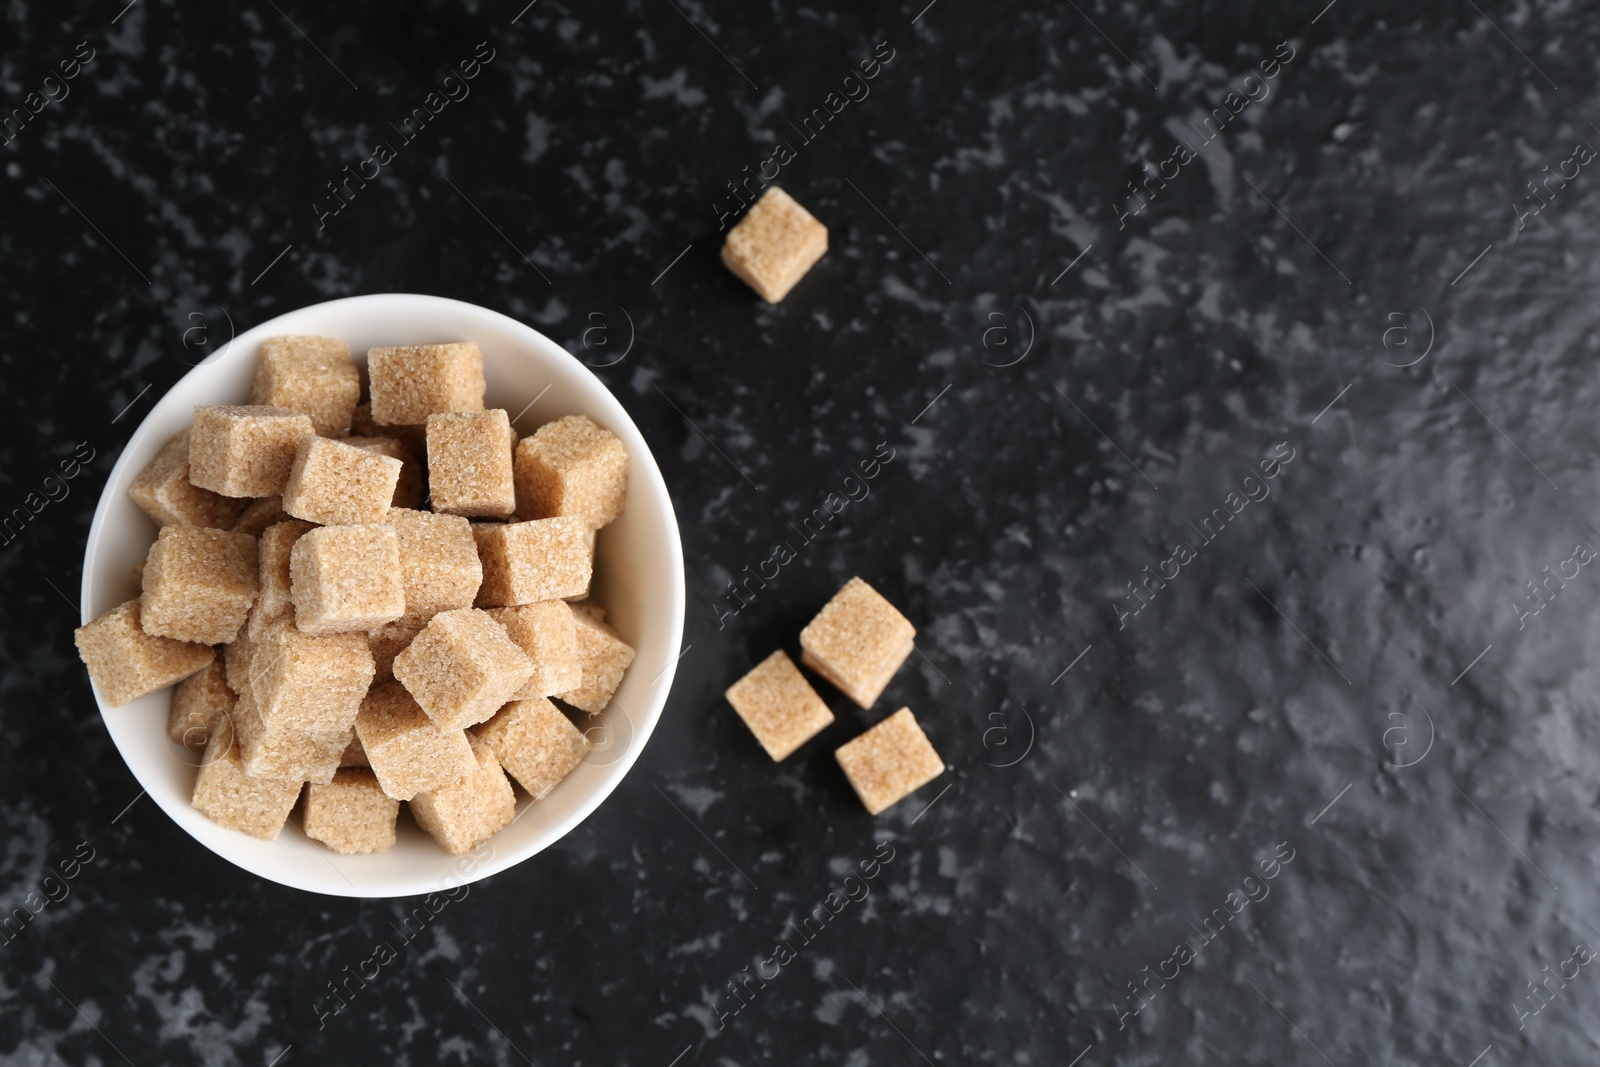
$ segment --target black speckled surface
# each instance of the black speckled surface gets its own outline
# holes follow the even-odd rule
[[[694,2],[429,4],[55,5],[18,0],[1,12],[0,101],[8,115],[84,42],[87,66],[1,147],[0,511],[31,507],[58,461],[92,448],[90,467],[0,546],[0,906],[18,908],[54,868],[90,854],[66,892],[0,945],[0,1060],[7,1063],[782,1064],[1573,1064],[1594,1062],[1600,1002],[1595,730],[1600,578],[1575,545],[1600,546],[1595,372],[1600,176],[1573,149],[1596,144],[1595,11],[1572,3],[1042,5],[944,0],[840,9]],[[384,290],[439,293],[514,314],[597,366],[634,341],[602,374],[653,444],[682,520],[690,596],[685,653],[666,716],[630,778],[586,824],[538,858],[471,888],[335,1014],[318,1020],[328,983],[361,966],[411,903],[326,900],[256,881],[192,843],[138,792],[104,731],[70,641],[84,536],[103,477],[142,415],[219,331],[327,298]],[[723,687],[797,631],[850,574],[869,579],[920,627],[919,652],[866,714],[822,686],[838,723],[776,768],[720,699]],[[831,227],[831,252],[780,307],[766,307],[717,263],[727,185],[781,142],[794,150],[778,181]],[[951,771],[876,820],[851,795],[830,750],[901,704],[913,707]],[[729,578],[758,563],[881,442],[895,455],[879,477],[736,616],[715,608]],[[790,927],[874,855],[894,858],[809,944]],[[494,58],[409,143],[392,127],[476,51]],[[877,47],[892,59],[811,141],[793,129]],[[336,215],[326,185],[382,142],[401,147]],[[738,1012],[730,981],[788,939],[798,951]],[[1182,564],[1135,616],[1127,582]],[[1536,615],[1525,582],[1578,571]],[[595,312],[616,331],[608,349],[583,346]],[[1215,508],[1240,512],[1208,540],[1196,529]],[[1246,475],[1272,455],[1291,457],[1266,484]],[[1200,147],[1213,107],[1230,121]]]

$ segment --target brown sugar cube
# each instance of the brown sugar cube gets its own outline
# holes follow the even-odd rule
[[[185,430],[163,447],[129,485],[129,496],[160,526],[195,526],[227,529],[234,523],[244,505],[241,501],[200,488],[191,483],[189,457],[190,431]]]
[[[309,416],[286,409],[262,406],[197,406],[190,441],[190,479],[194,485],[230,497],[266,497],[282,495],[300,438],[315,432]]]
[[[592,561],[588,538],[591,531],[581,518],[571,516],[512,523],[479,523],[471,527],[484,575],[475,603],[481,607],[499,607],[587,595],[592,572]]]
[[[605,708],[620,685],[625,673],[635,656],[635,651],[608,624],[585,611],[572,611],[584,679],[578,688],[555,695],[564,702],[591,714],[597,714]]]
[[[167,728],[170,739],[189,748],[200,749],[205,748],[213,726],[219,718],[231,716],[235,701],[234,692],[227,686],[224,665],[214,660],[203,669],[178,683],[171,700]]]
[[[946,768],[908,708],[903,708],[836,750],[835,757],[870,814],[877,814],[940,775]]]
[[[306,437],[300,441],[282,497],[284,510],[294,517],[327,525],[382,523],[391,505],[403,466],[401,461],[371,450],[323,437]]]
[[[346,344],[335,339],[307,336],[285,336],[263,340],[260,344],[250,400],[251,405],[268,405],[303,413],[310,417],[317,433],[326,437],[338,437],[349,433],[354,410],[360,394],[360,377]]]
[[[340,768],[357,767],[370,768],[370,764],[358,736],[352,731],[351,739],[340,760]]]
[[[411,811],[418,824],[453,855],[465,854],[515,818],[515,799],[511,786],[494,753],[488,744],[473,738],[468,738],[477,768],[459,782],[431,791],[420,792],[410,800]]]
[[[374,668],[365,633],[311,635],[298,630],[290,619],[273,624],[249,653],[248,684],[235,692],[251,691],[263,722],[275,728],[287,728],[325,735],[340,733],[350,727],[371,684]]]
[[[244,633],[251,639],[259,639],[269,625],[292,614],[293,606],[291,590],[291,551],[298,538],[315,527],[312,523],[297,519],[287,519],[269,527],[261,533],[258,543],[258,594],[248,614]]]
[[[533,663],[508,636],[504,628],[485,612],[470,608],[438,613],[393,662],[393,673],[432,720],[444,729],[461,729],[486,720],[523,688],[533,672]]]
[[[390,503],[391,507],[414,509],[420,507],[424,499],[422,469],[416,455],[398,436],[353,436],[342,439],[344,444],[376,453],[401,462],[402,468]]]
[[[628,454],[619,437],[582,415],[562,417],[539,428],[534,434],[518,443],[514,453],[514,474],[518,517],[532,519],[576,515],[592,529],[603,527],[618,517],[622,510],[627,484]]]
[[[396,508],[391,510],[387,520],[396,532],[401,556],[401,575],[407,613],[425,620],[440,612],[472,606],[483,578],[483,571],[470,523],[462,517]]]
[[[94,684],[107,704],[117,707],[176,683],[202,669],[215,660],[215,650],[209,645],[185,642],[147,634],[141,625],[140,601],[136,599],[114,608],[74,631],[75,644]]]
[[[303,814],[303,828],[307,837],[322,843],[335,852],[348,855],[382,852],[392,846],[396,839],[395,831],[399,802],[384,793],[370,769],[344,768],[337,771],[329,784],[307,784]]]
[[[505,518],[515,510],[511,430],[507,413],[502,409],[491,409],[483,412],[431,414],[427,421],[427,458],[430,501],[434,512],[474,517]]]
[[[287,727],[269,726],[262,720],[252,690],[248,687],[238,697],[231,718],[245,773],[255,778],[323,782],[331,780],[353,735],[350,725],[331,733],[314,732]]]
[[[352,425],[352,436],[368,439],[381,438],[399,439],[413,457],[424,457],[426,446],[426,431],[425,422],[411,425],[380,425],[372,419],[370,402],[363,402],[356,407]]]
[[[472,734],[493,750],[503,769],[537,801],[542,799],[583,760],[590,747],[588,739],[547,699],[535,698],[510,702],[487,722],[473,729]]]
[[[407,647],[426,624],[428,620],[409,614],[367,632],[368,645],[374,661],[374,684],[393,681],[392,663],[396,655]]]
[[[475,342],[370,348],[368,354],[372,420],[379,426],[423,424],[435,413],[483,411],[486,386],[481,352]]]
[[[258,537],[270,526],[291,518],[282,510],[282,496],[270,496],[249,501],[231,528],[233,532],[246,533]]]
[[[207,745],[192,795],[192,805],[219,825],[267,840],[275,839],[300,794],[300,780],[257,779],[247,775],[232,731],[220,722]]]
[[[417,793],[450,785],[471,773],[478,766],[464,731],[440,729],[422,710],[403,686],[395,681],[374,687],[362,704],[354,729],[370,766],[385,794],[398,800],[411,800]]]
[[[802,661],[862,707],[870,708],[914,647],[915,628],[897,609],[859,577],[852,577],[801,632]]]
[[[146,633],[191,642],[216,645],[233,641],[243,623],[258,591],[258,556],[256,539],[248,535],[201,527],[163,526],[147,555],[141,600],[141,621]]]
[[[534,664],[534,671],[526,684],[512,699],[525,700],[552,695],[579,688],[582,684],[582,662],[579,656],[576,628],[572,613],[563,601],[553,600],[538,603],[491,609],[486,612],[504,627],[508,635]]]
[[[721,252],[723,263],[769,303],[778,303],[828,249],[827,228],[781,189],[774,186],[763,195],[728,233]]]
[[[387,524],[323,526],[303,534],[291,549],[291,584],[296,626],[305,633],[322,634],[370,630],[401,617],[406,609],[402,583],[399,547],[395,530]]]
[[[725,691],[726,698],[772,759],[780,762],[833,722],[834,715],[805,679],[788,655],[780,648]]]

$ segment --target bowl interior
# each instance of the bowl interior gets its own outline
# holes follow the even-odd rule
[[[520,790],[517,819],[469,856],[451,857],[402,813],[396,846],[370,856],[339,856],[308,840],[297,827],[298,812],[275,841],[263,841],[217,826],[190,805],[190,796],[201,755],[169,741],[164,728],[172,691],[164,690],[115,709],[95,695],[110,735],[146,793],[197,841],[246,870],[286,885],[332,895],[378,897],[427,893],[482,878],[536,854],[574,827],[610,793],[633,764],[661,714],[679,654],[684,614],[683,561],[676,520],[661,474],[636,427],[616,399],[584,365],[542,334],[508,317],[468,304],[436,297],[388,294],[344,299],[292,311],[241,334],[215,356],[189,373],[159,401],[130,439],[104,488],[89,535],[81,592],[84,622],[138,595],[132,569],[144,558],[157,532],[154,523],[127,497],[128,484],[166,442],[191,424],[195,405],[247,402],[259,340],[285,334],[317,334],[342,339],[362,363],[370,346],[474,340],[484,353],[488,407],[506,408],[521,436],[561,415],[584,414],[621,437],[631,456],[624,514],[598,534],[594,598],[607,608],[607,619],[638,653],[608,710],[583,722],[594,748],[586,760],[545,799],[533,804]]]

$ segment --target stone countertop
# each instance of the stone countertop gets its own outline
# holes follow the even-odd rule
[[[0,545],[2,906],[16,909],[64,865],[76,875],[0,952],[0,1060],[10,1063],[781,1064],[1586,1063],[1597,1041],[1596,670],[1583,659],[1600,639],[1596,340],[1600,184],[1593,63],[1600,13],[1563,4],[1261,4],[871,5],[850,10],[692,3],[486,3],[56,6],[8,5],[0,85],[9,114],[3,160],[0,512],[21,516]],[[147,409],[221,334],[327,298],[386,290],[437,293],[501,310],[547,333],[598,370],[653,444],[683,523],[689,597],[684,654],[665,718],[623,787],[560,845],[473,888],[406,942],[393,929],[419,902],[317,898],[247,876],[189,840],[139,790],[107,737],[71,643],[84,537],[105,474]],[[722,688],[780,645],[852,574],[870,580],[920,628],[918,650],[869,713],[821,686],[838,722],[776,767],[722,701]],[[777,181],[830,227],[830,252],[781,306],[762,305],[716,258],[737,183],[781,154]],[[912,706],[950,771],[877,819],[861,810],[831,750],[900,705]],[[719,597],[881,448],[893,460],[735,614]],[[795,924],[874,858],[871,892],[804,937]],[[328,984],[364,969],[382,941],[397,957],[327,1013]],[[61,462],[93,455],[71,483],[45,482]]]

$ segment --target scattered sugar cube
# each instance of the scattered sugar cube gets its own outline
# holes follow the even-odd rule
[[[573,611],[583,680],[578,688],[555,695],[564,702],[591,714],[598,714],[608,705],[636,653],[608,624],[585,611]]]
[[[245,634],[252,639],[259,639],[271,623],[291,616],[293,609],[291,586],[291,551],[298,538],[315,527],[313,523],[297,519],[286,519],[267,528],[261,533],[258,543],[258,594],[247,616]]]
[[[250,400],[251,405],[268,405],[303,413],[311,418],[317,434],[327,437],[338,437],[349,433],[354,410],[360,394],[360,375],[344,342],[328,338],[307,336],[285,336],[265,339],[260,344]]]
[[[552,695],[582,687],[583,674],[573,614],[563,601],[552,600],[531,604],[489,609],[487,613],[504,627],[508,635],[534,664],[534,671],[526,684],[512,699],[525,700]]]
[[[869,813],[875,815],[939,776],[946,768],[908,708],[903,708],[836,750],[835,757]]]
[[[828,249],[827,228],[781,189],[775,186],[769,189],[728,233],[721,252],[723,263],[770,304],[779,302]]]
[[[409,614],[367,632],[368,645],[373,657],[375,670],[374,684],[393,681],[392,663],[396,655],[407,647],[426,624],[427,620],[416,615]]]
[[[249,674],[252,656],[255,645],[246,628],[237,635],[234,641],[223,647],[223,660],[227,684],[235,694],[242,692],[244,687],[249,684],[250,678]]]
[[[232,730],[219,723],[206,748],[192,794],[192,805],[219,825],[267,840],[275,839],[300,794],[300,780],[257,779],[247,775]]]
[[[231,717],[245,773],[254,778],[320,782],[324,783],[331,780],[353,735],[350,725],[330,733],[308,731],[284,726],[268,726],[262,719],[252,691],[248,686],[238,697]]]
[[[258,537],[270,526],[291,518],[282,510],[282,496],[271,496],[252,500],[248,502],[231,528],[233,532],[246,533]]]
[[[424,499],[422,469],[415,453],[398,436],[353,436],[342,439],[344,444],[376,453],[401,462],[402,468],[390,503],[393,508],[419,509]]]
[[[499,607],[587,595],[592,572],[592,561],[588,538],[591,532],[581,517],[571,516],[512,523],[481,523],[471,526],[483,570],[483,579],[475,602],[482,607]]]
[[[780,762],[833,722],[835,716],[805,679],[786,652],[780,649],[772,654],[725,691],[726,698],[772,759]]]
[[[827,680],[863,708],[870,708],[914,647],[915,628],[896,608],[859,577],[852,577],[801,632],[802,662]]]
[[[357,632],[322,635],[305,634],[287,619],[272,625],[249,653],[248,684],[235,692],[252,691],[262,721],[275,728],[288,728],[327,735],[341,732],[353,724],[375,672],[366,634]]]
[[[164,526],[147,554],[141,601],[141,623],[148,634],[210,645],[231,642],[238,633],[258,592],[257,541],[249,535],[201,527]]]
[[[603,527],[621,515],[627,484],[628,454],[619,437],[582,415],[562,417],[543,426],[515,446],[514,469],[517,515],[528,520],[577,515],[592,529]]]
[[[460,729],[486,720],[523,688],[533,672],[533,663],[508,636],[504,628],[485,612],[470,608],[438,613],[393,662],[393,673],[432,720],[445,729]]]
[[[194,485],[230,497],[266,497],[282,495],[299,440],[315,431],[307,415],[271,406],[219,406],[197,406],[190,441],[190,479]]]
[[[370,348],[368,354],[372,420],[379,426],[423,424],[434,413],[481,411],[486,387],[481,353],[475,342]]]
[[[231,716],[235,701],[234,693],[226,683],[226,673],[223,663],[214,660],[206,667],[178,683],[171,700],[167,728],[170,739],[189,748],[201,749],[206,746],[213,726],[219,717]]]
[[[326,845],[335,852],[348,855],[382,852],[392,846],[396,839],[395,831],[399,802],[384,793],[370,769],[344,768],[336,772],[331,782],[326,784],[310,784],[306,787],[303,826],[306,836]]]
[[[478,764],[463,730],[441,730],[424,712],[401,684],[393,682],[373,687],[362,704],[354,729],[370,766],[385,794],[398,800],[410,800],[420,792],[448,785],[472,773]]]
[[[583,760],[590,747],[587,737],[547,699],[535,698],[510,702],[485,723],[473,729],[473,734],[492,749],[502,768],[537,801],[542,799]]]
[[[370,764],[361,743],[359,736],[352,732],[352,737],[340,761],[340,768],[357,767],[370,768]]]
[[[427,419],[427,457],[430,501],[434,512],[464,516],[505,518],[515,510],[512,452],[512,432],[507,414],[502,408],[476,412],[432,414]]]
[[[401,574],[407,613],[426,620],[439,612],[472,606],[483,578],[483,571],[470,523],[464,517],[395,508],[390,511],[387,520],[396,532],[401,558]]]
[[[395,530],[387,524],[324,526],[303,534],[291,549],[291,583],[296,627],[307,634],[322,634],[369,630],[401,617],[406,609],[401,574],[399,547]]]
[[[357,405],[352,425],[352,435],[366,439],[381,438],[398,439],[414,457],[424,457],[426,448],[426,433],[425,422],[407,425],[381,425],[372,419],[370,402]]]
[[[130,484],[129,495],[159,526],[195,526],[227,529],[233,525],[244,506],[243,502],[193,485],[190,480],[189,447],[191,432],[185,430],[163,447]]]
[[[295,517],[327,525],[382,523],[392,503],[403,467],[403,462],[375,451],[324,437],[306,437],[300,441],[282,497],[284,511]]]
[[[461,855],[471,850],[515,818],[515,798],[509,783],[490,745],[473,738],[468,738],[477,768],[466,777],[454,784],[430,791],[419,792],[410,801],[411,811],[419,826],[431,835],[453,855]]]

